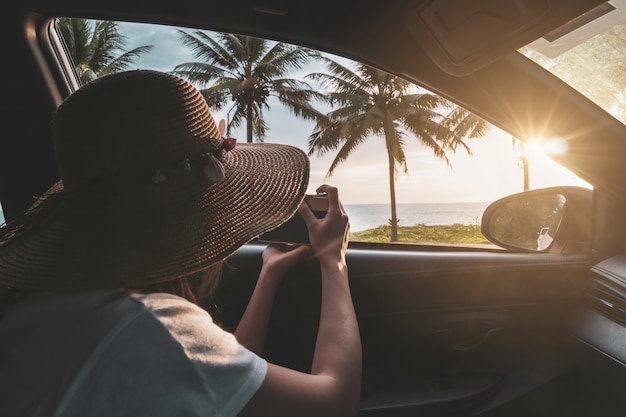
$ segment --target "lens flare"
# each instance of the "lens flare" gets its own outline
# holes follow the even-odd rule
[[[530,158],[543,157],[554,155],[561,155],[567,152],[568,149],[566,141],[561,138],[555,137],[547,140],[535,139],[531,140],[524,145],[524,154]]]

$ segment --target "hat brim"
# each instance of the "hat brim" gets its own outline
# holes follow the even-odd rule
[[[208,186],[203,175],[172,176],[157,184],[144,180],[121,186],[100,188],[65,195],[58,184],[42,197],[38,209],[17,219],[5,227],[0,255],[0,282],[6,286],[30,289],[93,289],[141,286],[173,279],[201,270],[227,257],[259,234],[277,227],[293,215],[304,198],[309,178],[309,159],[303,151],[291,146],[272,144],[242,144],[224,155],[226,174],[224,181]]]

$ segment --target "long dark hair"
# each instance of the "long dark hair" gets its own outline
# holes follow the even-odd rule
[[[201,305],[213,296],[221,278],[224,261],[220,261],[203,270],[186,275],[179,278],[158,283],[129,289],[144,293],[167,293],[184,298],[197,305]]]

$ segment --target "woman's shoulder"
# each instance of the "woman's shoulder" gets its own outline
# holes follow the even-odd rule
[[[149,294],[133,294],[132,298],[141,303],[180,345],[191,359],[199,359],[203,361],[210,361],[211,356],[215,360],[215,355],[226,356],[236,356],[241,353],[242,348],[232,333],[226,331],[217,325],[207,311],[183,298],[174,295],[163,293],[151,293]]]
[[[182,297],[167,293],[160,292],[150,293],[131,292],[127,295],[132,299],[142,304],[147,308],[151,310],[172,309],[174,310],[171,312],[183,313],[208,314],[206,311]]]

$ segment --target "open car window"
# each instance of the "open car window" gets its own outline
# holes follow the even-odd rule
[[[226,119],[229,135],[241,142],[258,141],[290,144],[304,149],[311,157],[310,194],[320,184],[329,183],[338,187],[351,224],[351,242],[439,244],[494,247],[480,232],[482,212],[494,200],[520,191],[559,185],[591,186],[550,159],[550,154],[565,151],[558,141],[541,138],[526,144],[451,102],[407,81],[340,57],[276,42],[184,28],[133,23],[60,18],[55,23],[82,84],[109,73],[132,69],[151,69],[175,73],[188,80],[203,92],[216,120]]]

